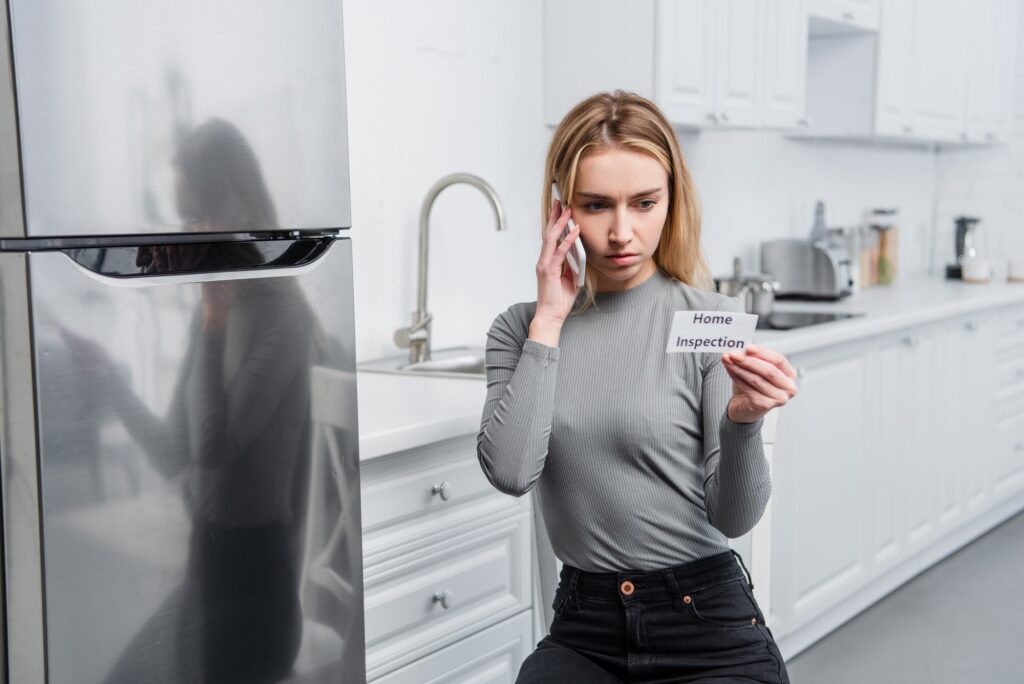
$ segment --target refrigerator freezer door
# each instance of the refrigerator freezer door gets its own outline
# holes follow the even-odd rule
[[[37,397],[47,661],[50,684],[264,681],[364,682],[364,655],[351,252],[348,239],[335,241],[317,261],[295,268],[226,271],[197,275],[121,278],[98,275],[60,252],[31,253],[28,258]],[[259,243],[225,245],[216,262],[257,263]],[[175,244],[180,265],[211,257],[209,248],[191,257]]]
[[[133,0],[9,0],[26,223],[20,234],[9,226],[0,226],[0,236],[15,237],[93,236],[175,232],[195,229],[223,232],[281,229],[349,228],[350,218],[344,59],[341,0],[305,0],[299,4],[270,0],[185,0],[140,3]],[[262,187],[264,211],[252,211],[250,198],[235,197],[218,183],[243,173],[256,176],[241,187]],[[14,118],[0,101],[0,125]]]

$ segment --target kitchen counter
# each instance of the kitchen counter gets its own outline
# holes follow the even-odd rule
[[[778,301],[773,309],[777,311],[804,311],[859,312],[862,316],[787,331],[755,330],[754,342],[788,355],[794,353],[851,341],[913,326],[1002,306],[1024,303],[1024,283],[995,282],[979,284],[950,281],[940,277],[920,276],[901,280],[893,285],[868,288],[836,302],[814,302]]]
[[[359,441],[361,461],[447,439],[474,433],[478,430],[486,391],[485,378],[478,376],[465,378],[421,377],[359,371],[357,376]]]
[[[1024,284],[1001,282],[971,284],[934,277],[921,276],[901,280],[894,285],[869,288],[837,302],[776,302],[777,311],[830,311],[864,312],[865,316],[785,331],[757,330],[753,341],[788,355],[802,351],[838,344],[951,317],[1024,302]],[[361,461],[443,440],[475,433],[479,427],[486,386],[483,377],[457,378],[417,377],[367,372],[357,372]]]

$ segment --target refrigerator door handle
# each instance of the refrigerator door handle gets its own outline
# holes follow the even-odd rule
[[[109,286],[134,288],[161,285],[242,280],[258,278],[284,278],[304,275],[316,269],[337,239],[333,236],[290,240],[274,240],[243,242],[93,247],[60,250],[86,275]]]

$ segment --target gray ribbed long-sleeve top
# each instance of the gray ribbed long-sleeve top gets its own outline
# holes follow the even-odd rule
[[[738,537],[761,518],[772,484],[760,434],[763,418],[748,424],[733,422],[725,413],[733,389],[718,352],[665,353],[674,313],[681,310],[743,311],[739,300],[688,286],[659,270],[644,282],[625,291],[598,293],[595,307],[565,319],[557,349],[526,338],[537,303],[516,303],[496,318],[489,332],[486,350],[487,395],[477,442],[479,462],[491,483],[500,491],[518,496],[534,488],[552,546],[559,560],[588,572],[664,569],[729,549],[725,537]]]

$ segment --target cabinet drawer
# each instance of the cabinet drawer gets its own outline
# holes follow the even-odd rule
[[[365,569],[365,629],[368,677],[378,676],[530,607],[530,521],[528,509],[513,515],[496,519],[466,533],[448,538],[432,546]]]
[[[999,419],[996,425],[993,482],[995,492],[999,495],[1008,495],[1024,489],[1024,405],[1015,414]]]
[[[533,648],[531,612],[526,611],[456,643],[375,680],[374,684],[480,684],[513,684],[523,661]]]
[[[1001,357],[1011,358],[1018,355],[1024,354],[1024,309],[1014,308],[998,312],[998,318],[995,325],[996,335],[995,349],[997,354]]]
[[[484,476],[477,459],[474,436],[436,444],[409,452],[404,452],[377,459],[364,464],[362,472],[362,525],[364,531],[370,531],[386,525],[452,507],[485,495],[497,493]]]
[[[1024,393],[1024,353],[1000,359],[996,365],[996,389],[995,396],[998,407],[1021,398]]]

